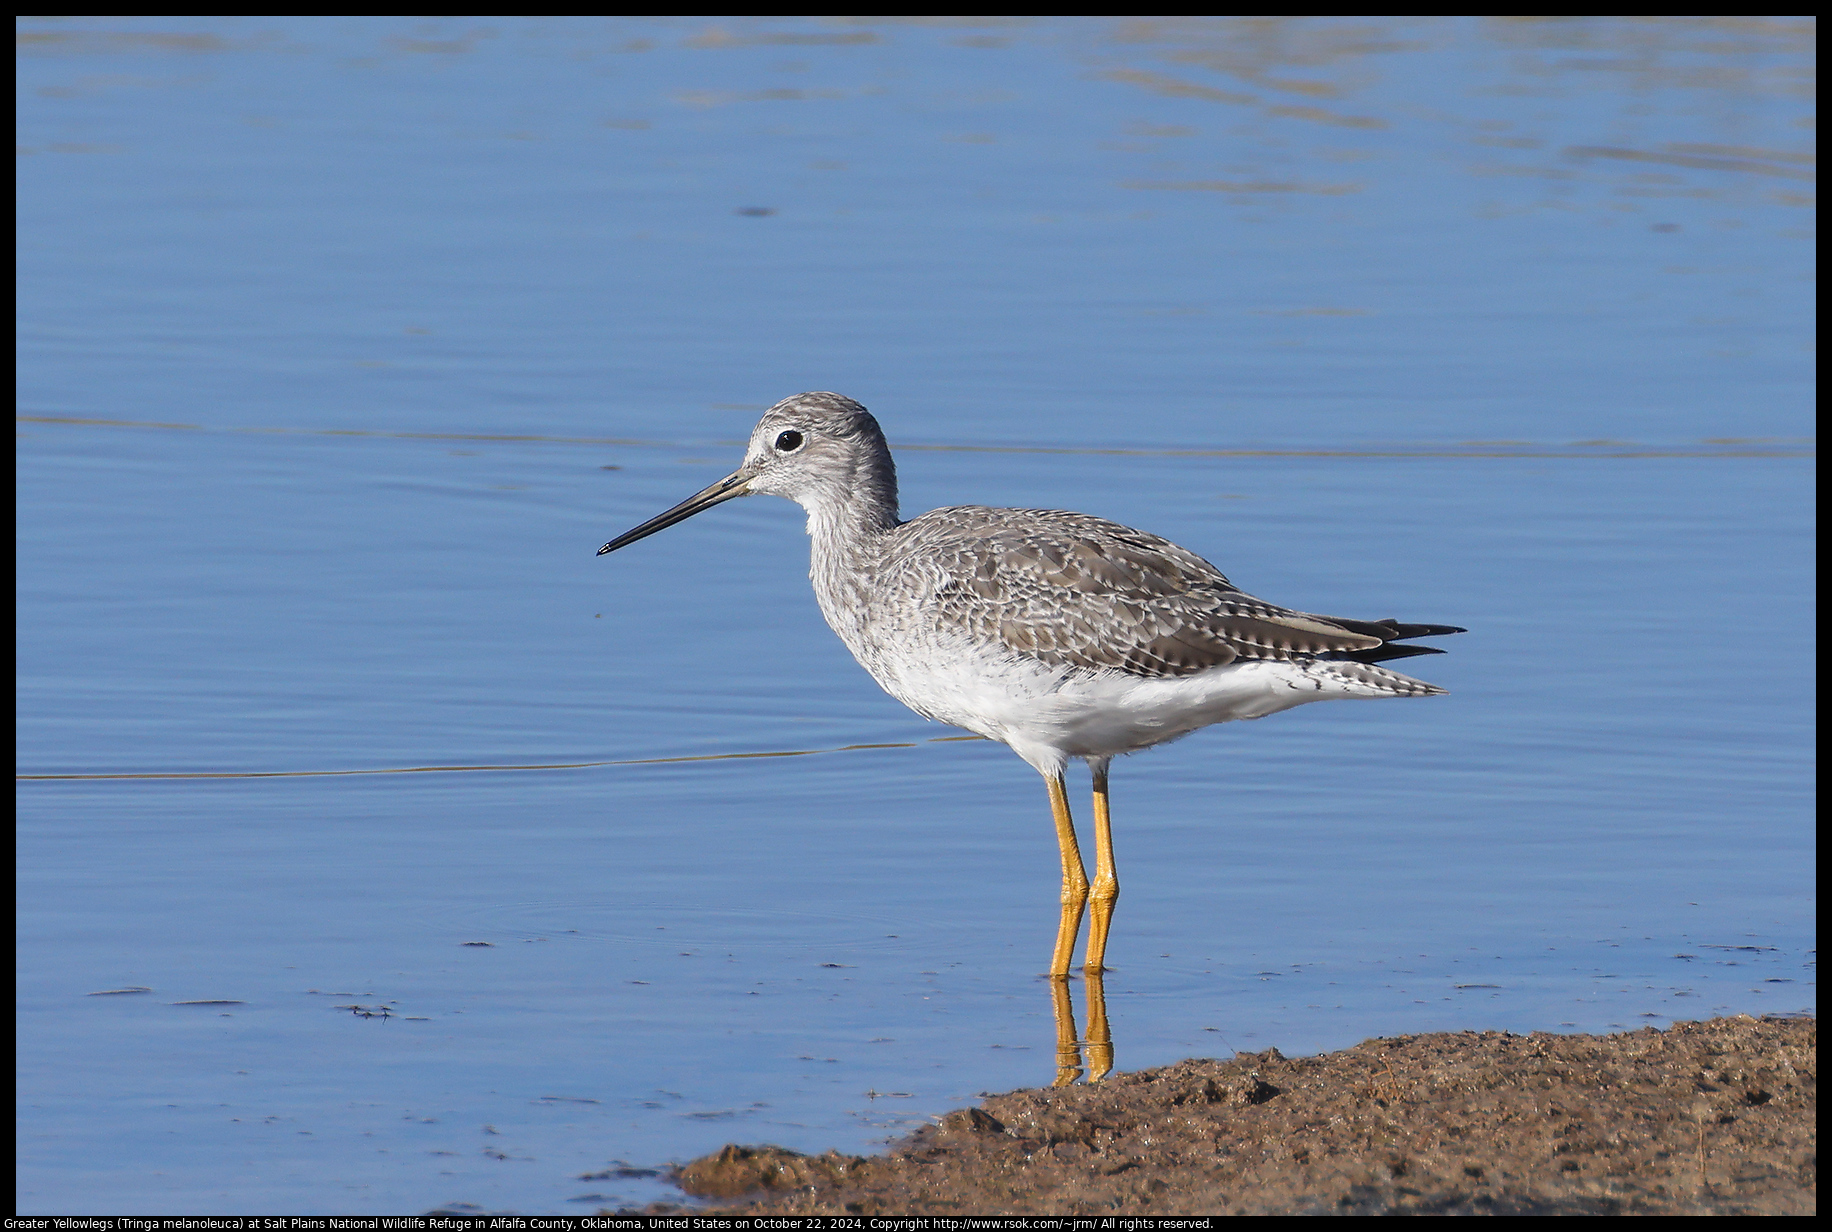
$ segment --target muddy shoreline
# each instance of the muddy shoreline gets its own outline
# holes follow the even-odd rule
[[[656,1204],[641,1213],[808,1214],[1131,1214],[1174,1215],[1489,1214],[1493,1215],[1694,1214],[1811,1215],[1816,1209],[1816,1019],[1737,1017],[1608,1035],[1441,1033],[1372,1040],[1322,1057],[1284,1058],[1276,1049],[1111,1076],[1098,1084],[1013,1091],[948,1114],[874,1156],[802,1155],[769,1146],[730,1146],[678,1169],[673,1177],[695,1205]]]

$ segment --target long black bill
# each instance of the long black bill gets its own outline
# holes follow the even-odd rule
[[[597,554],[602,555],[619,549],[671,526],[727,500],[748,494],[749,473],[739,470],[664,512],[617,537],[600,548]]]

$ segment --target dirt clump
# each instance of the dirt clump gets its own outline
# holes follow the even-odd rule
[[[676,1183],[723,1214],[1134,1214],[1177,1215],[1479,1214],[1502,1215],[1702,1214],[1807,1215],[1815,1212],[1816,1020],[1737,1017],[1606,1036],[1469,1032],[1376,1039],[1331,1055],[1286,1059],[1275,1050],[1116,1075],[1094,1085],[1014,1091],[947,1114],[874,1157],[800,1155],[780,1148],[731,1146],[676,1170]]]

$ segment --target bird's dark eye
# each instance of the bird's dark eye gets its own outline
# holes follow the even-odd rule
[[[795,431],[784,431],[776,438],[775,447],[779,452],[791,452],[799,448],[803,443],[803,435]]]

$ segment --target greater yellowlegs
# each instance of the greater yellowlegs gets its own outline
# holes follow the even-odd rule
[[[1453,626],[1325,617],[1278,607],[1239,591],[1214,565],[1165,539],[1092,516],[1064,511],[960,506],[900,520],[894,464],[880,427],[861,404],[832,392],[791,396],[769,409],[753,431],[741,466],[728,476],[604,545],[598,554],[613,552],[731,498],[763,493],[783,496],[803,506],[812,543],[811,579],[825,619],[884,690],[919,713],[1007,744],[1046,780],[1063,863],[1062,912],[1049,975],[1066,980],[1084,908],[1091,919],[1084,969],[1096,991],[1117,891],[1108,800],[1110,759],[1163,743],[1218,722],[1258,718],[1308,702],[1332,699],[1422,697],[1446,691],[1380,666],[1379,662],[1438,651],[1405,640],[1465,631]],[[1078,757],[1092,768],[1096,872],[1089,883],[1064,788],[1064,767]]]

